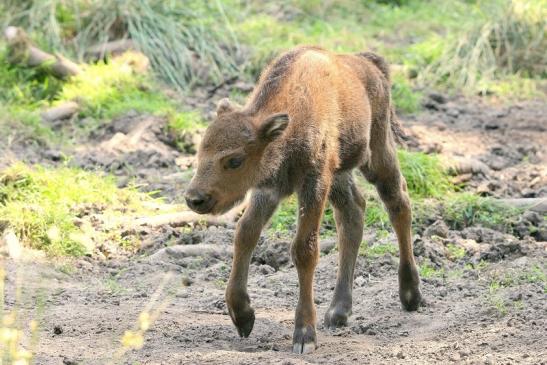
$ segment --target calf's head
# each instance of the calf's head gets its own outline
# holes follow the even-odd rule
[[[275,114],[264,117],[256,117],[239,107],[232,105],[226,98],[219,102],[217,109],[217,116],[207,129],[198,150],[197,159],[197,170],[188,187],[185,197],[188,206],[197,213],[204,214],[208,213],[215,214],[224,213],[244,198],[247,191],[257,183],[266,162],[262,160],[265,148],[270,143],[280,136],[288,125],[289,119],[288,115],[283,113]]]

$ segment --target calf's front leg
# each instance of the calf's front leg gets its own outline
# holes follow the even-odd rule
[[[318,241],[320,224],[328,192],[329,184],[311,178],[304,186],[299,194],[299,212],[297,233],[291,249],[292,258],[297,269],[299,281],[299,298],[295,314],[295,327],[293,337],[293,352],[301,354],[314,351],[317,347],[316,326],[316,311],[314,303],[313,287],[314,273],[319,257]]]
[[[247,291],[247,283],[249,267],[253,251],[257,243],[263,228],[275,210],[279,202],[279,197],[276,192],[263,190],[258,190],[253,192],[248,206],[238,223],[235,236],[234,250],[232,268],[226,290],[226,301],[229,313],[232,320],[237,329],[238,333],[241,337],[248,337],[253,328],[255,318],[253,309],[250,305],[250,300]]]

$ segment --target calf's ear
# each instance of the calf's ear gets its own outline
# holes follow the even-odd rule
[[[228,111],[234,110],[234,106],[231,101],[227,98],[223,98],[218,102],[216,111],[217,115],[221,114]]]
[[[261,141],[267,142],[271,142],[283,133],[289,123],[289,116],[284,113],[277,113],[279,114],[274,114],[268,117],[263,121],[259,127],[258,134]]]

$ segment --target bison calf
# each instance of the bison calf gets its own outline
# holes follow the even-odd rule
[[[411,210],[405,181],[400,172],[395,146],[400,131],[391,103],[388,65],[382,58],[372,53],[351,54],[335,54],[316,47],[298,47],[278,57],[263,72],[256,88],[243,107],[232,105],[226,98],[219,103],[216,118],[207,130],[198,151],[198,167],[186,193],[187,205],[196,212],[218,214],[226,211],[242,200],[248,191],[252,191],[250,203],[238,224],[235,240],[232,270],[226,291],[226,300],[230,316],[240,336],[247,337],[252,330],[255,318],[247,291],[248,270],[252,254],[261,232],[282,199],[295,192],[298,197],[298,226],[291,252],[299,277],[299,298],[295,316],[293,352],[306,353],[316,349],[316,312],[313,296],[314,271],[318,261],[318,245],[320,222],[328,199],[334,208],[338,237],[339,265],[334,296],[324,319],[326,327],[346,326],[352,307],[352,287],[356,258],[363,233],[365,201],[354,183],[351,170],[358,168],[369,182],[375,185],[389,213],[390,219],[398,238],[400,253],[399,278],[399,293],[403,308],[414,311],[421,302],[418,273],[414,260],[411,239]]]

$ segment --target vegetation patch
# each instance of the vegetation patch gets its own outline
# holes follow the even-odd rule
[[[515,79],[514,75],[518,75],[522,79],[544,79],[547,75],[547,70],[545,66],[547,59],[544,51],[547,47],[547,40],[544,35],[545,31],[545,18],[547,14],[545,1],[519,0],[512,1],[488,2],[482,9],[487,15],[482,21],[471,23],[459,38],[448,42],[441,56],[432,62],[422,74],[423,81],[427,83],[431,82],[468,93],[473,92],[479,92],[485,94],[496,88],[500,90],[498,83],[510,78]],[[516,92],[512,96],[520,96]],[[505,88],[504,92],[510,91]]]
[[[465,192],[463,193],[447,195],[442,204],[442,214],[448,224],[454,229],[460,230],[466,227],[474,225],[479,225],[509,233],[512,232],[512,225],[517,221],[522,210],[506,206],[491,198],[482,197],[469,193]]]
[[[426,154],[422,152],[412,152],[402,149],[398,151],[398,156],[402,173],[406,180],[409,193],[412,198],[437,198],[442,196],[448,192],[454,189],[446,173],[444,168],[441,164],[439,158],[435,155]]]
[[[128,245],[132,243],[123,240],[118,233],[111,233],[107,227],[94,226],[88,218],[92,215],[114,218],[146,211],[143,203],[152,199],[132,188],[118,189],[113,178],[66,167],[48,169],[38,166],[31,167],[18,162],[0,173],[0,219],[15,231],[18,237],[29,247],[42,250],[51,255],[70,255],[77,256],[92,252],[95,244],[94,238],[114,242],[119,245]]]

